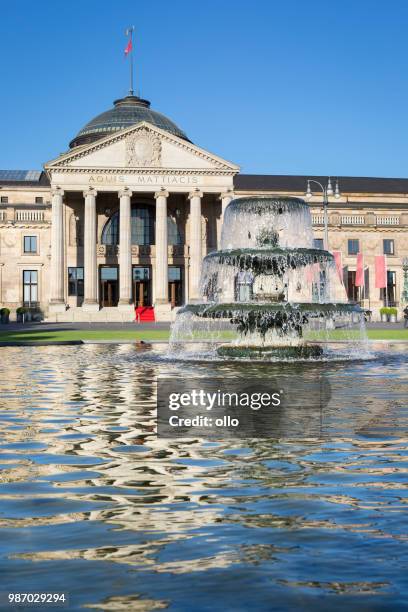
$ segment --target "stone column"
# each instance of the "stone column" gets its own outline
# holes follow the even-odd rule
[[[156,264],[155,269],[155,304],[168,304],[168,237],[167,214],[167,199],[169,194],[166,190],[162,189],[155,193],[156,204],[155,247]]]
[[[50,303],[49,308],[50,312],[65,312],[66,308],[64,296],[64,283],[65,273],[64,250],[64,235],[63,212],[63,198],[64,192],[58,186],[52,190],[51,239],[51,271],[50,294]]]
[[[193,302],[201,299],[199,287],[201,271],[202,257],[202,240],[201,199],[204,195],[198,189],[188,195],[190,202],[190,228],[189,232],[190,236],[190,275],[189,300]]]
[[[97,230],[96,221],[96,198],[97,192],[92,188],[90,188],[82,193],[85,199],[84,220],[84,293],[83,310],[99,311],[98,296],[97,263],[96,244],[96,234]]]
[[[132,267],[131,244],[131,199],[132,193],[128,188],[124,188],[119,194],[120,202],[119,227],[120,228],[119,235],[119,308],[128,310],[132,302]]]

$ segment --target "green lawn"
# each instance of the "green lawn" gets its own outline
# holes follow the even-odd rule
[[[374,340],[384,339],[387,340],[404,340],[408,341],[408,329],[391,329],[390,330],[384,329],[368,329],[368,335],[369,339]]]
[[[23,330],[21,331],[8,332],[0,330],[0,342],[43,341],[50,342],[54,341],[105,340],[126,340],[135,342],[141,340],[148,341],[167,341],[169,338],[169,330],[145,330],[141,329],[129,330],[73,330],[49,331],[42,329]],[[408,343],[408,329],[368,329],[368,336],[370,340],[406,340]],[[349,335],[339,330],[334,330],[326,336],[322,334],[321,339],[342,340],[346,340]],[[224,340],[230,338],[228,333],[226,332],[220,334]],[[318,340],[318,334],[314,333],[310,340],[314,339]]]
[[[53,341],[104,340],[122,340],[137,341],[142,340],[147,341],[154,340],[167,341],[169,337],[169,331],[165,330],[157,330],[143,331],[142,329],[128,330],[72,330],[51,331],[41,330],[25,330],[13,332],[0,331],[0,342],[27,341]]]
[[[318,341],[346,341],[360,338],[360,333],[358,330],[336,329],[334,330],[328,330],[327,332],[317,331],[308,333],[305,338],[311,341],[315,340]],[[406,340],[408,343],[408,329],[367,329],[367,335],[370,340]]]

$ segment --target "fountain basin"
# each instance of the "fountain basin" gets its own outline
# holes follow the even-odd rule
[[[302,198],[279,196],[267,196],[250,196],[237,198],[231,201],[228,208],[230,214],[241,214],[259,215],[263,217],[269,213],[280,214],[288,213],[292,214],[298,210],[309,212],[309,205]]]
[[[232,359],[237,358],[242,358],[266,360],[270,358],[273,359],[311,359],[321,357],[324,351],[322,347],[318,345],[310,345],[306,344],[295,346],[261,346],[257,345],[251,346],[245,346],[229,344],[217,347],[216,351],[219,356]]]
[[[180,314],[189,312],[200,317],[209,318],[230,318],[249,313],[263,315],[274,315],[278,314],[295,315],[306,315],[309,317],[317,317],[327,315],[336,315],[356,313],[362,314],[363,310],[357,303],[302,303],[280,302],[276,303],[266,302],[262,303],[240,302],[233,302],[231,303],[209,303],[187,304],[179,310]]]
[[[230,344],[231,349],[224,346],[221,351],[217,350],[218,354],[238,356],[238,352],[246,351],[245,356],[249,356],[250,351],[255,356],[257,346],[262,351],[270,350],[270,354],[283,356],[286,349],[295,357],[308,350],[302,342],[305,327],[313,320],[323,321],[324,325],[328,325],[328,321],[341,317],[346,317],[350,322],[354,314],[360,322],[363,311],[359,305],[347,303],[299,303],[279,302],[249,303],[236,303],[188,304],[180,310],[178,314],[188,313],[203,319],[225,319],[233,325],[241,338],[239,345]],[[248,343],[245,339],[252,338],[255,333],[262,342],[247,349]],[[309,356],[320,356],[321,350],[311,349]]]
[[[334,261],[333,255],[327,251],[315,248],[263,247],[254,248],[233,249],[228,249],[215,251],[207,255],[204,259],[204,267],[208,264],[216,263],[220,265],[227,265],[236,267],[242,270],[252,270],[254,274],[265,273],[274,274],[281,276],[286,273],[288,269],[295,269],[309,265],[318,264],[326,264]]]

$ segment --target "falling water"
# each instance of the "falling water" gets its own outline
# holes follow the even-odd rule
[[[198,304],[188,304],[180,310],[172,329],[170,347],[171,355],[196,352],[198,347],[209,355],[251,358],[261,355],[265,358],[308,357],[319,357],[333,352],[330,345],[347,343],[347,350],[354,354],[356,345],[361,352],[366,337],[363,312],[359,306],[348,302],[346,292],[332,254],[325,250],[313,248],[313,237],[310,210],[307,204],[299,198],[281,197],[249,197],[232,200],[225,212],[220,250],[211,253],[204,258],[200,283],[202,302]],[[336,355],[345,354],[343,347],[336,349]]]

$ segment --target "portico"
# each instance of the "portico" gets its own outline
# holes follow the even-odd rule
[[[45,166],[52,186],[52,236],[51,264],[52,290],[48,315],[57,321],[76,320],[133,320],[135,307],[153,306],[156,320],[172,320],[175,308],[185,302],[198,300],[200,296],[199,281],[202,257],[219,245],[223,211],[233,196],[233,177],[238,171],[238,167],[144,121],[136,126],[118,131],[93,143],[75,148]],[[80,277],[81,290],[74,296],[74,284],[69,282],[72,276]]]

